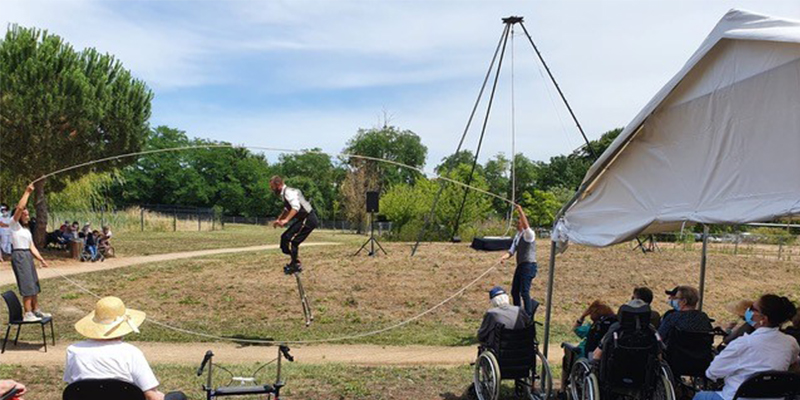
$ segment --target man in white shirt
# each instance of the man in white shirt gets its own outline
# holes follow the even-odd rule
[[[282,235],[280,245],[283,253],[291,256],[291,261],[284,269],[285,274],[290,274],[302,271],[302,267],[298,256],[299,246],[319,224],[318,219],[315,211],[299,189],[286,186],[282,178],[276,175],[270,179],[270,189],[283,200],[284,207],[283,211],[273,223],[274,227],[284,227],[294,218],[295,220]]]
[[[531,300],[530,293],[531,284],[537,273],[535,233],[530,226],[523,209],[520,205],[516,205],[516,209],[518,213],[518,220],[517,225],[518,231],[508,252],[501,257],[501,263],[515,255],[516,255],[516,268],[514,274],[511,293],[514,305],[523,307],[528,315],[533,319],[537,303]]]
[[[125,381],[134,384],[143,391],[146,400],[186,400],[186,396],[180,392],[173,392],[165,395],[158,390],[159,383],[141,350],[132,345],[123,342],[122,337],[132,332],[139,333],[139,326],[144,322],[145,313],[137,310],[127,309],[122,301],[115,297],[105,297],[98,301],[93,311],[75,324],[75,329],[88,340],[73,344],[68,347],[64,378],[65,382],[70,383],[90,379],[113,379]]]

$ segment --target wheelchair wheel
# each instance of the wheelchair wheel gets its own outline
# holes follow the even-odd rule
[[[597,376],[592,372],[584,378],[584,383],[583,385],[584,389],[580,400],[600,400],[600,393],[599,382]]]
[[[500,385],[500,375],[499,364],[494,354],[490,350],[485,350],[480,354],[476,363],[475,362],[474,379],[473,384],[478,400],[495,400],[499,397]]]
[[[586,379],[591,373],[591,367],[587,359],[583,358],[574,363],[570,372],[568,388],[562,388],[568,395],[570,400],[581,400],[585,398],[585,393],[587,389],[586,384]]]
[[[526,387],[527,397],[531,400],[548,400],[552,392],[552,375],[547,360],[537,348],[536,355],[536,369],[531,371],[530,382],[530,386]]]
[[[672,383],[672,375],[668,366],[662,364],[659,369],[659,375],[656,379],[655,388],[651,398],[654,400],[675,400],[676,398],[674,387]]]

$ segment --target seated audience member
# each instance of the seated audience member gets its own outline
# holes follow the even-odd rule
[[[77,221],[73,221],[73,222],[70,226],[69,230],[70,238],[71,241],[74,241],[80,238],[79,233],[79,224]]]
[[[102,229],[102,233],[99,245],[106,247],[110,246],[110,241],[113,235],[111,231],[109,226],[103,226]]]
[[[753,301],[749,300],[739,300],[741,301],[734,302],[727,305],[727,310],[733,314],[738,316],[740,320],[729,323],[724,330],[728,333],[723,339],[723,344],[727,345],[734,340],[746,334],[751,333],[756,329],[746,322],[745,317],[746,310],[753,306]]]
[[[793,323],[785,329],[783,332],[795,338],[800,345],[800,312],[797,312],[791,321]]]
[[[598,346],[593,352],[593,360],[600,360],[603,352],[603,347],[613,336],[622,326],[619,320],[621,317],[621,313],[617,317],[618,321],[612,324],[602,338]],[[624,305],[634,309],[645,309],[649,314],[650,310],[649,305],[640,299],[633,299]],[[655,328],[651,325],[646,328],[649,329],[655,334]]]
[[[711,379],[724,379],[725,383],[721,392],[700,391],[694,396],[694,400],[731,400],[742,383],[755,373],[772,370],[786,371],[793,366],[797,367],[800,346],[793,338],[779,331],[779,327],[797,313],[796,307],[788,298],[770,294],[766,294],[757,300],[745,313],[746,322],[756,329],[752,334],[745,335],[731,342],[712,362],[706,372],[706,376]]]
[[[669,313],[665,313],[659,327],[658,332],[665,344],[669,346],[669,337],[673,330],[678,329],[685,331],[711,331],[712,329],[710,318],[703,312],[696,309],[697,304],[699,300],[699,294],[696,288],[688,286],[677,286],[675,294],[669,302],[674,311]]]
[[[573,331],[579,338],[583,339],[576,348],[580,357],[591,357],[592,352],[596,349],[605,334],[613,323],[617,322],[617,316],[611,307],[599,300],[594,300],[589,306],[579,319],[578,319],[573,327]],[[584,324],[585,317],[590,316],[591,324]]]
[[[653,292],[647,287],[636,287],[633,292],[631,300],[638,299],[643,301],[649,306],[651,306],[651,323],[655,329],[658,329],[661,320],[661,316],[657,311],[652,310]]]
[[[134,346],[122,341],[122,337],[132,332],[139,333],[139,326],[145,321],[145,313],[137,310],[127,309],[122,301],[115,297],[104,297],[97,302],[94,310],[75,324],[77,332],[88,339],[71,345],[67,349],[67,356],[64,379],[68,383],[89,379],[117,379],[132,383],[137,386],[144,392],[146,400],[185,400],[186,396],[180,392],[175,392],[165,395],[158,390],[159,384],[142,352]]]
[[[90,234],[91,232],[91,224],[88,222],[86,222],[79,232],[79,236],[80,238],[84,238]]]
[[[0,396],[2,396],[9,392],[13,389],[17,389],[19,391],[15,395],[15,397],[12,397],[11,400],[25,400],[21,396],[25,394],[27,390],[23,384],[16,382],[12,380],[0,380]]]
[[[85,245],[87,249],[91,255],[91,261],[96,261],[98,257],[97,244],[97,239],[99,235],[99,232],[95,230],[86,234],[85,239],[86,243]]]
[[[531,322],[531,320],[527,313],[519,307],[510,304],[508,295],[503,288],[496,286],[489,291],[490,300],[492,307],[485,314],[480,328],[477,333],[478,340],[483,346],[492,347],[495,345],[494,340],[495,328],[502,327],[506,329],[519,329],[527,327]]]

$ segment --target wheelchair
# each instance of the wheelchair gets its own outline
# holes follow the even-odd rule
[[[686,395],[678,397],[692,398],[697,391],[714,391],[721,390],[722,383],[708,379],[704,374],[716,355],[716,351],[714,347],[714,339],[717,335],[725,337],[726,333],[718,327],[710,331],[686,331],[678,329],[670,333],[669,342],[665,352],[665,359],[671,370],[677,390]]]
[[[473,386],[478,400],[495,400],[499,398],[501,380],[512,379],[516,380],[516,388],[520,395],[531,400],[549,400],[552,389],[552,377],[546,357],[540,352],[536,338],[536,322],[523,329],[510,330],[499,327],[494,330],[494,347],[480,346],[478,357],[474,365],[474,375]]]
[[[651,316],[649,307],[634,308],[624,305],[620,310],[620,324],[618,329],[612,329],[604,340],[602,358],[594,362],[582,357],[574,364],[570,373],[568,394],[572,400],[629,399],[634,400],[676,400],[669,364],[661,360],[662,343],[650,323]]]

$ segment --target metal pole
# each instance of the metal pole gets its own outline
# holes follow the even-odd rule
[[[708,239],[709,229],[708,225],[704,224],[703,229],[702,244],[702,248],[701,269],[699,291],[700,297],[699,299],[698,310],[702,311],[703,305],[705,286],[706,265],[707,261],[707,255]]]
[[[544,330],[545,330],[543,344],[543,353],[546,358],[548,353],[551,322],[552,300],[553,296],[555,264],[556,260],[556,241],[551,241],[550,257],[549,262],[549,271],[546,301],[546,310]]]

